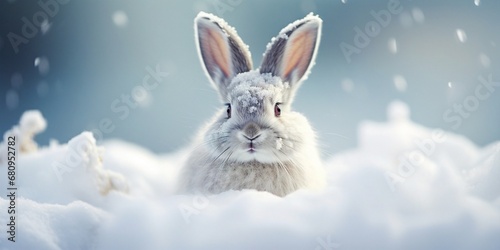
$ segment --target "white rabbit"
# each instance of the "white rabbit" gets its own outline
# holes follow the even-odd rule
[[[182,192],[218,193],[228,190],[255,189],[272,193],[279,196],[284,196],[300,188],[319,188],[325,185],[324,171],[316,144],[316,137],[312,128],[304,116],[290,109],[295,94],[302,81],[306,79],[315,58],[320,39],[322,20],[318,17],[311,14],[287,26],[268,44],[261,67],[252,71],[252,61],[248,46],[244,44],[234,29],[223,20],[211,14],[200,12],[195,19],[195,32],[197,47],[204,69],[212,84],[218,92],[224,106],[200,132],[195,141],[193,149],[182,170],[179,184]]]

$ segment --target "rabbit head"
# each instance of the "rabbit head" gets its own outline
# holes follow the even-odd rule
[[[253,70],[250,52],[234,29],[223,20],[211,14],[201,12],[195,19],[196,42],[202,65],[214,88],[218,91],[223,107],[216,115],[203,136],[204,142],[212,146],[212,157],[222,157],[230,161],[244,162],[253,161],[268,163],[282,161],[293,158],[293,155],[314,143],[314,134],[305,117],[291,110],[291,105],[298,87],[307,76],[315,58],[320,38],[322,22],[320,18],[311,14],[285,27],[268,45],[260,68]]]

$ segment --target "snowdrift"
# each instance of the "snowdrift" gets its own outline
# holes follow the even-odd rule
[[[18,143],[17,186],[16,243],[8,241],[6,230],[9,201],[5,194],[0,196],[0,223],[3,227],[0,243],[0,249],[362,249],[500,249],[500,142],[481,148],[462,136],[449,132],[423,127],[411,121],[408,108],[403,103],[395,102],[388,107],[388,121],[381,123],[366,121],[359,125],[358,147],[325,160],[328,177],[328,188],[319,192],[300,190],[283,198],[254,190],[230,191],[216,195],[175,195],[176,176],[186,156],[186,151],[165,155],[156,155],[138,146],[120,141],[108,141],[99,146],[90,132],[83,132],[64,144],[54,142],[40,148],[33,137],[45,129],[46,121],[38,111],[27,111],[21,118],[20,123],[4,134],[0,158],[0,189],[7,193],[7,165],[6,144],[8,136],[15,135]]]

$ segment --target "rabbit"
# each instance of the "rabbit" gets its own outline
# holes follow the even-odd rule
[[[301,188],[320,189],[325,186],[325,178],[323,166],[316,143],[316,135],[308,121],[302,114],[292,111],[291,105],[297,90],[302,81],[306,79],[315,60],[320,39],[322,20],[311,13],[304,18],[288,25],[268,44],[261,67],[253,71],[250,51],[233,28],[222,19],[209,13],[200,12],[195,19],[195,35],[198,52],[204,70],[212,85],[217,91],[223,104],[221,109],[215,115],[201,130],[195,138],[193,148],[180,172],[179,189],[180,193],[192,193],[215,194],[230,190],[252,189],[269,192],[278,196],[285,196]]]

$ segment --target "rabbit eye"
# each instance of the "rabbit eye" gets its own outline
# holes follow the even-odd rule
[[[231,118],[231,104],[226,104],[227,108],[226,112],[227,114],[227,119]]]
[[[280,107],[281,103],[276,103],[274,109],[275,116],[278,117],[281,115],[281,109]]]

